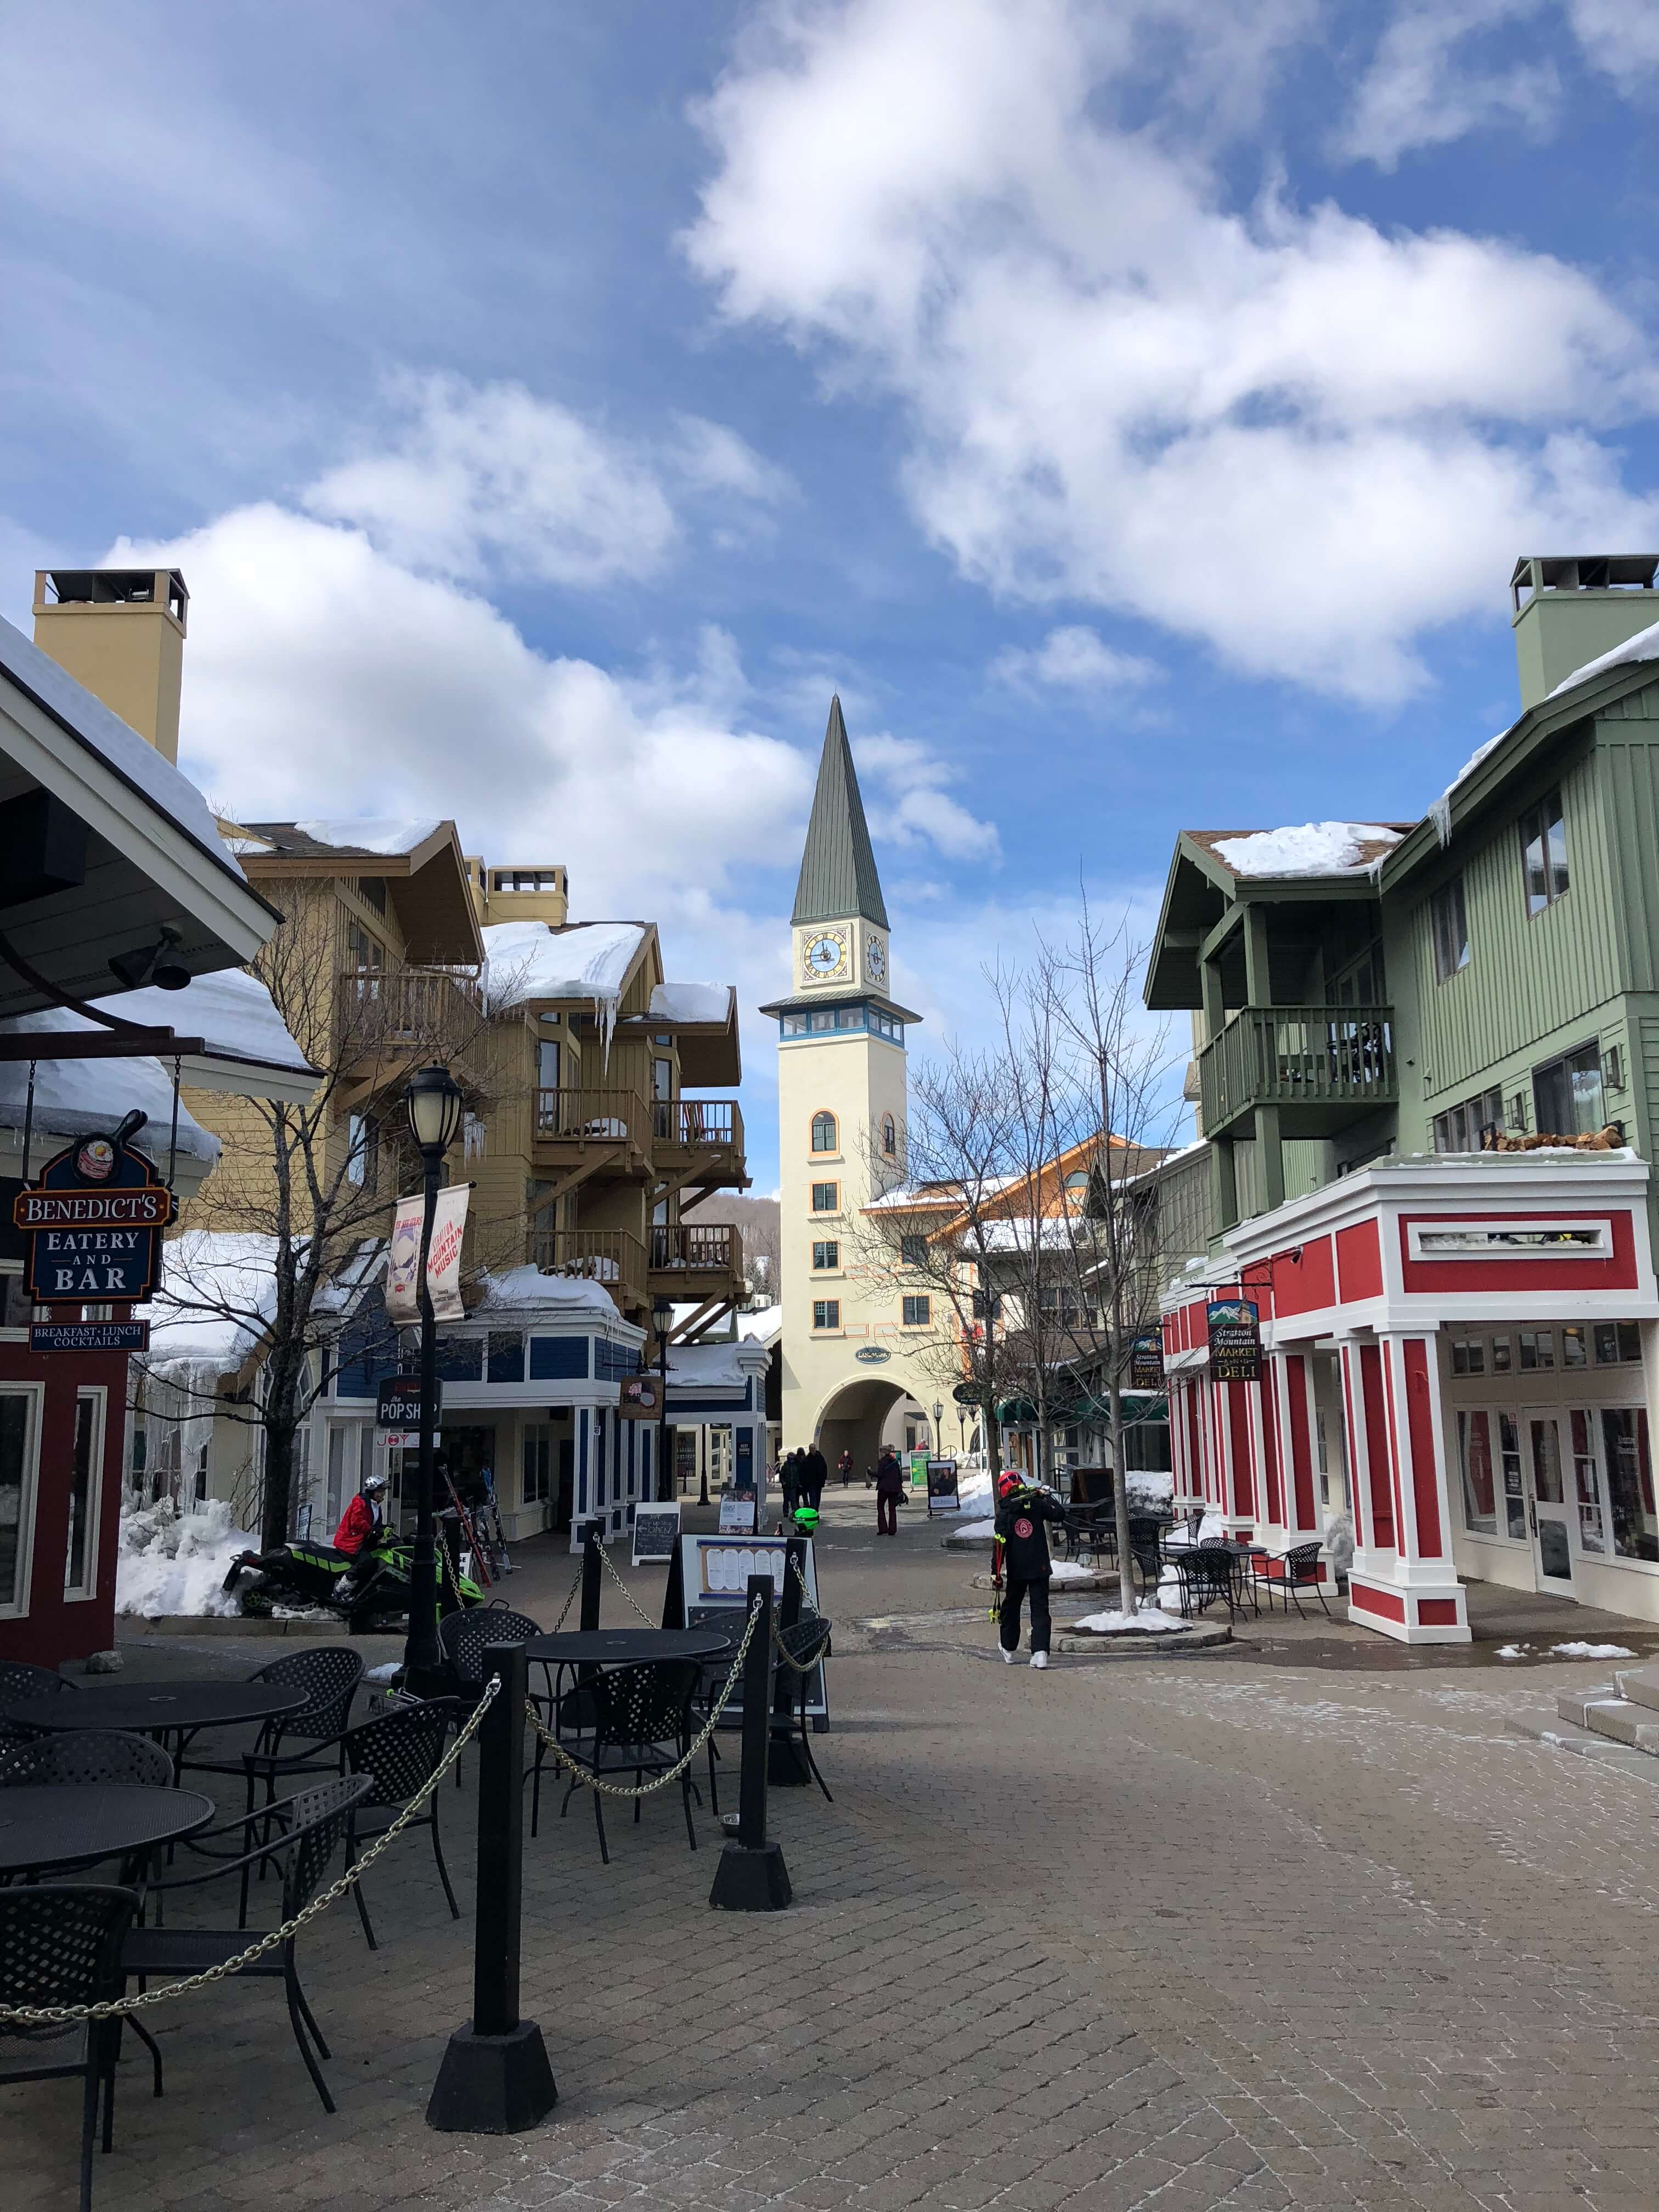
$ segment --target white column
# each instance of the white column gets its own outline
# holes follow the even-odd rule
[[[1363,1495],[1368,1541],[1363,1552],[1357,1548],[1350,1589],[1350,1619],[1402,1642],[1429,1644],[1469,1642],[1466,1604],[1451,1558],[1451,1496],[1445,1449],[1436,1331],[1421,1328],[1379,1331],[1373,1346],[1359,1346],[1351,1367],[1363,1400],[1365,1370],[1370,1364],[1371,1404],[1364,1410],[1365,1449],[1363,1462],[1356,1456],[1354,1486],[1357,1504]]]

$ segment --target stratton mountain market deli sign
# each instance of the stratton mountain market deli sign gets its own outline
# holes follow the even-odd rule
[[[79,1139],[44,1164],[38,1183],[19,1193],[14,1202],[14,1225],[28,1237],[27,1291],[35,1304],[146,1301],[159,1279],[162,1231],[176,1218],[174,1193],[157,1179],[152,1162],[125,1141],[147,1119],[135,1112],[112,1134]]]
[[[1260,1379],[1261,1346],[1258,1306],[1252,1301],[1239,1299],[1210,1302],[1206,1308],[1210,1374],[1212,1380],[1225,1382],[1255,1382]]]

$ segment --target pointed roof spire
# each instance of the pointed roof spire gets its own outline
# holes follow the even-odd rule
[[[793,925],[863,917],[885,929],[890,927],[838,695],[832,699],[792,917]]]

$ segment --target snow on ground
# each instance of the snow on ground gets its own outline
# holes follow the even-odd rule
[[[1052,1579],[1058,1583],[1092,1582],[1098,1571],[1076,1561],[1059,1560],[1052,1562]]]
[[[1520,1659],[1525,1656],[1525,1646],[1509,1644],[1498,1649],[1495,1656],[1500,1660],[1511,1661]]]
[[[240,1612],[240,1599],[223,1591],[223,1580],[238,1553],[257,1547],[256,1539],[234,1524],[228,1502],[213,1499],[181,1517],[166,1498],[151,1506],[122,1513],[118,1536],[116,1613],[151,1619],[172,1615],[233,1617]]]
[[[1127,1616],[1117,1608],[1085,1616],[1067,1626],[1097,1634],[1157,1633],[1182,1630],[1189,1624],[1154,1607],[1145,1607]]]
[[[1324,822],[1284,827],[1217,841],[1212,849],[1237,875],[1250,878],[1320,875],[1358,870],[1368,865],[1363,849],[1367,846],[1391,847],[1400,842],[1401,832],[1384,825],[1367,823]]]
[[[1605,1660],[1637,1657],[1637,1654],[1628,1648],[1614,1644],[1600,1644],[1580,1640],[1555,1644],[1549,1648],[1552,1656],[1579,1659]]]

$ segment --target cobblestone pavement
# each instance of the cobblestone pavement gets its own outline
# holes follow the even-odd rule
[[[469,2002],[467,1927],[448,1922],[422,1838],[370,1879],[381,1950],[366,1951],[348,1905],[302,1940],[302,1971],[333,2056],[338,2118],[320,2113],[271,1984],[207,1991],[160,2013],[169,2094],[153,2103],[137,2059],[123,2063],[115,2153],[98,2161],[96,2203],[106,2208],[675,2206],[687,2212],[955,2212],[1364,2207],[1370,2212],[1644,2208],[1659,2202],[1659,2017],[1649,1958],[1659,1877],[1651,1792],[1640,1783],[1510,1735],[1504,1722],[1594,1670],[1339,1672],[1252,1660],[1056,1663],[1045,1676],[998,1663],[959,1559],[939,1564],[937,1535],[914,1526],[879,1555],[837,1514],[820,1559],[826,1606],[848,1620],[923,1613],[914,1630],[848,1635],[832,1673],[836,1727],[817,1746],[837,1802],[793,1790],[771,1799],[798,1899],[788,1913],[748,1918],[708,1910],[717,1832],[705,1808],[693,1857],[674,1802],[650,1802],[638,1827],[615,1818],[605,1870],[582,1802],[526,1847],[525,2010],[543,2024],[562,2099],[548,2124],[516,2140],[437,2136],[421,2118],[446,2038]],[[65,2084],[0,2090],[7,2208],[71,2205],[78,2092]],[[245,1671],[270,1650],[135,1646],[143,1672]],[[464,1906],[471,1907],[471,1787],[442,1806]]]

